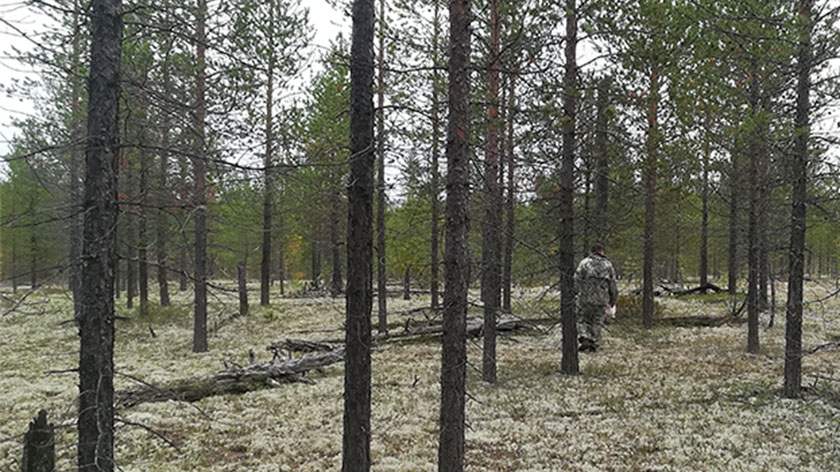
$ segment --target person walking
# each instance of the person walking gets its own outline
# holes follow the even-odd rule
[[[574,279],[577,296],[579,348],[580,352],[594,352],[599,348],[602,329],[608,312],[615,307],[618,296],[618,292],[614,267],[606,256],[603,244],[597,241],[591,248],[591,254],[580,262],[575,272]]]

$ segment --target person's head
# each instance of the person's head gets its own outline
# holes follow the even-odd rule
[[[604,255],[605,249],[603,243],[599,242],[595,242],[591,247],[591,253]]]

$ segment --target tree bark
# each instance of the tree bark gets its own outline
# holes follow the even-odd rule
[[[136,295],[137,279],[137,259],[136,218],[131,207],[122,210],[121,212],[125,227],[123,241],[123,246],[125,247],[126,273],[126,307],[130,309],[134,309],[134,299]],[[124,182],[125,194],[129,200],[134,201],[135,197],[134,186],[134,170],[133,165],[123,151],[122,158],[127,162]]]
[[[333,296],[340,294],[343,289],[343,281],[341,257],[340,253],[341,245],[341,239],[339,233],[339,224],[340,190],[336,187],[332,188],[331,205],[330,228],[330,233],[332,257],[332,270],[330,287],[330,291]]]
[[[642,306],[643,324],[645,328],[652,328],[654,319],[654,295],[653,291],[654,283],[655,245],[655,205],[657,178],[658,122],[659,78],[658,68],[654,66],[651,71],[650,78],[650,92],[647,117],[648,123],[646,150],[646,161],[644,177],[645,181],[645,219],[643,249],[643,293]]]
[[[170,302],[168,282],[168,272],[167,265],[168,261],[167,246],[167,213],[164,209],[172,194],[167,185],[169,168],[170,122],[169,113],[165,110],[159,110],[162,116],[161,147],[158,181],[159,186],[158,195],[158,201],[159,205],[157,223],[156,249],[158,268],[157,276],[160,302],[161,306],[169,306]],[[171,43],[168,39],[166,43],[167,50],[164,57],[162,67],[163,92],[165,97],[169,97],[171,93],[171,80],[169,67]]]
[[[378,308],[378,332],[383,333],[387,332],[387,269],[385,223],[386,197],[385,162],[384,101],[385,84],[384,79],[385,70],[384,66],[385,46],[384,40],[385,36],[385,0],[380,0],[379,35],[379,44],[377,86],[378,105],[377,116],[377,129],[376,133],[377,141],[377,213],[376,217],[377,259],[377,268]]]
[[[516,86],[515,84],[517,73],[512,73],[509,78],[508,86],[507,135],[506,143],[507,183],[507,197],[505,202],[506,210],[506,225],[504,233],[502,288],[502,307],[504,311],[511,313],[512,267],[512,262],[515,243],[515,206],[516,202],[515,191],[515,156],[514,152],[515,146],[515,136],[514,131]]]
[[[138,245],[137,249],[138,259],[139,310],[140,317],[147,317],[149,308],[148,291],[148,266],[147,262],[148,258],[148,226],[147,221],[146,206],[148,190],[149,157],[147,151],[141,148],[140,153],[139,199],[138,220]],[[139,136],[141,143],[145,141],[143,131]],[[141,127],[146,125],[141,122]]]
[[[79,374],[78,467],[79,472],[112,472],[114,468],[113,450],[114,444],[114,390],[113,386],[114,366],[114,290],[113,283],[115,262],[116,186],[120,73],[122,34],[121,0],[92,0],[92,28],[88,110],[88,124],[86,154],[86,171],[84,205],[84,243],[82,255],[82,294],[81,315],[78,321],[80,337]]]
[[[451,0],[449,4],[450,37],[449,48],[449,118],[446,149],[447,161],[445,244],[445,277],[442,350],[441,363],[441,396],[438,468],[439,472],[459,472],[464,470],[465,424],[466,336],[465,332],[469,275],[469,256],[468,241],[469,219],[469,175],[470,135],[469,108],[470,86],[469,82],[471,41],[470,34],[471,0]]]
[[[760,139],[756,130],[750,132],[748,149],[749,155],[749,171],[748,181],[749,189],[748,194],[749,202],[748,225],[748,281],[747,302],[748,324],[747,349],[749,353],[757,354],[760,350],[758,321],[759,316],[758,297],[758,267],[759,263],[758,244],[758,187],[759,183],[758,178]],[[750,110],[755,116],[758,111],[757,98],[753,97],[750,101]]]
[[[559,242],[560,248],[559,268],[560,272],[561,308],[562,331],[563,333],[561,370],[564,374],[575,375],[579,373],[578,345],[578,336],[576,322],[574,275],[575,269],[574,258],[574,165],[576,144],[577,82],[577,12],[575,0],[566,0],[566,22],[565,71],[563,83],[563,110],[564,114],[561,174],[560,208],[561,226]]]
[[[803,259],[805,244],[806,220],[808,146],[810,131],[810,79],[812,63],[811,38],[813,0],[799,0],[798,5],[801,24],[801,29],[798,47],[797,74],[797,94],[795,124],[796,134],[794,140],[791,168],[792,189],[791,238],[790,243],[788,288],[786,308],[786,338],[783,395],[787,398],[796,398],[800,397],[802,370],[801,362],[802,352],[803,280],[804,274]]]
[[[439,208],[440,204],[439,197],[440,190],[439,177],[439,152],[440,130],[439,110],[440,106],[440,81],[438,69],[439,37],[440,26],[439,5],[439,0],[434,0],[434,16],[432,48],[433,68],[432,101],[431,117],[432,133],[430,198],[431,212],[430,270],[431,308],[436,310],[439,305],[439,269],[440,265],[439,256]]]
[[[273,185],[271,168],[273,157],[273,116],[272,112],[274,88],[273,84],[274,62],[274,44],[269,40],[268,50],[269,57],[267,75],[266,98],[265,139],[264,173],[263,230],[260,288],[260,304],[266,307],[270,302],[272,227]],[[274,7],[269,5],[269,32],[274,32]]]
[[[484,219],[482,227],[482,263],[481,292],[483,304],[485,330],[483,339],[482,380],[492,383],[496,381],[496,340],[495,321],[500,305],[501,271],[501,212],[499,180],[499,137],[500,121],[498,115],[499,87],[499,71],[500,67],[499,52],[500,17],[498,0],[490,0],[490,65],[488,75],[488,121],[484,171]]]
[[[22,472],[53,472],[55,469],[55,440],[54,425],[47,423],[47,412],[44,410],[40,410],[37,417],[30,422],[28,431],[24,434],[24,450],[21,465]]]
[[[199,353],[208,351],[207,336],[207,226],[206,191],[205,95],[206,39],[205,26],[207,11],[207,0],[197,0],[196,21],[196,102],[194,120],[196,153],[192,160],[194,176],[194,249],[194,313],[193,352]]]
[[[247,280],[246,267],[244,262],[240,261],[237,266],[238,293],[239,297],[239,316],[246,316],[249,311],[249,307],[247,289]]]
[[[730,184],[729,223],[728,271],[728,294],[734,297],[737,293],[738,265],[738,234],[739,230],[738,219],[738,210],[740,190],[738,183],[738,174],[739,170],[738,155],[739,151],[736,147],[731,153],[731,164],[729,180]]]
[[[709,213],[708,207],[709,187],[709,171],[711,152],[711,130],[709,129],[711,124],[710,115],[707,111],[705,123],[705,136],[703,145],[702,176],[701,201],[701,227],[700,250],[699,272],[700,286],[704,286],[708,284],[708,235]]]
[[[374,160],[374,116],[373,97],[374,55],[373,50],[375,9],[373,0],[354,0],[352,10],[353,25],[350,72],[351,78],[350,101],[350,176],[348,190],[348,222],[347,255],[348,277],[346,301],[346,359],[345,363],[342,472],[362,472],[370,469],[371,365],[370,339],[371,335],[372,287]]]

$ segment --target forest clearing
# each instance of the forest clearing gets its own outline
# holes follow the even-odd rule
[[[607,327],[602,351],[581,355],[581,375],[560,374],[560,337],[556,293],[537,302],[542,290],[521,291],[513,300],[518,318],[553,319],[536,325],[534,331],[499,337],[497,384],[480,381],[481,340],[468,340],[469,367],[467,376],[466,463],[467,470],[536,471],[700,471],[828,471],[840,468],[840,350],[840,307],[836,299],[807,305],[803,329],[805,351],[833,342],[833,347],[804,357],[803,400],[784,400],[780,392],[784,357],[784,316],[776,316],[774,328],[768,328],[768,313],[761,316],[762,350],[757,356],[745,352],[746,324],[738,321],[715,327],[684,328],[661,325],[643,330],[640,317],[619,309],[618,319]],[[309,383],[291,383],[249,393],[209,397],[194,403],[171,401],[118,409],[115,458],[120,471],[319,471],[340,469],[343,366],[339,363],[308,374]],[[115,356],[117,390],[138,385],[123,373],[154,384],[221,371],[226,363],[248,364],[248,349],[254,349],[257,362],[268,362],[273,355],[265,347],[286,338],[316,340],[342,337],[343,298],[275,298],[271,306],[255,308],[210,333],[210,353],[191,353],[191,313],[188,292],[179,292],[168,309],[154,303],[147,321],[118,303],[118,319]],[[75,463],[75,430],[77,383],[76,373],[47,373],[76,367],[79,335],[71,322],[72,306],[68,292],[55,290],[33,298],[27,306],[0,319],[0,442],[0,470],[19,470],[21,434],[40,408],[45,408],[57,429],[57,470],[70,470]],[[440,391],[440,338],[425,338],[375,347],[372,359],[372,471],[428,471],[436,469]],[[661,317],[727,314],[728,296],[658,297]],[[391,334],[400,333],[410,316],[414,325],[426,322],[428,295],[406,300],[391,298]],[[236,300],[223,293],[211,305],[212,319],[217,321],[236,311]],[[819,300],[834,291],[833,280],[806,283],[806,300]]]

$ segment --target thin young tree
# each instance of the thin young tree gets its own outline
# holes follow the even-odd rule
[[[193,118],[195,152],[192,161],[194,180],[193,195],[194,217],[194,307],[193,352],[204,352],[208,351],[207,334],[207,218],[206,199],[206,147],[205,124],[206,106],[205,97],[206,75],[206,26],[207,4],[206,0],[197,0],[196,19],[196,59],[195,106]]]
[[[797,75],[795,128],[796,132],[791,160],[792,198],[791,229],[789,254],[788,289],[786,307],[786,335],[783,394],[787,398],[799,398],[801,389],[802,365],[802,332],[804,257],[806,226],[807,179],[809,130],[810,122],[810,100],[812,57],[811,37],[813,0],[798,0],[799,19],[797,26],[799,30],[798,52],[796,66]]]
[[[114,366],[114,318],[115,314],[113,284],[115,261],[116,194],[116,165],[118,142],[118,124],[122,31],[122,6],[120,0],[93,0],[91,22],[92,29],[90,65],[84,208],[84,235],[81,298],[81,310],[78,320],[80,339],[79,375],[78,468],[79,472],[111,472],[114,468],[114,390],[113,386]]]
[[[377,94],[378,103],[376,136],[377,140],[377,212],[376,216],[377,260],[378,321],[378,332],[387,333],[387,272],[385,215],[386,209],[385,150],[385,121],[384,107],[385,85],[385,31],[386,27],[385,8],[385,0],[380,0],[380,13],[378,21],[378,53]]]

